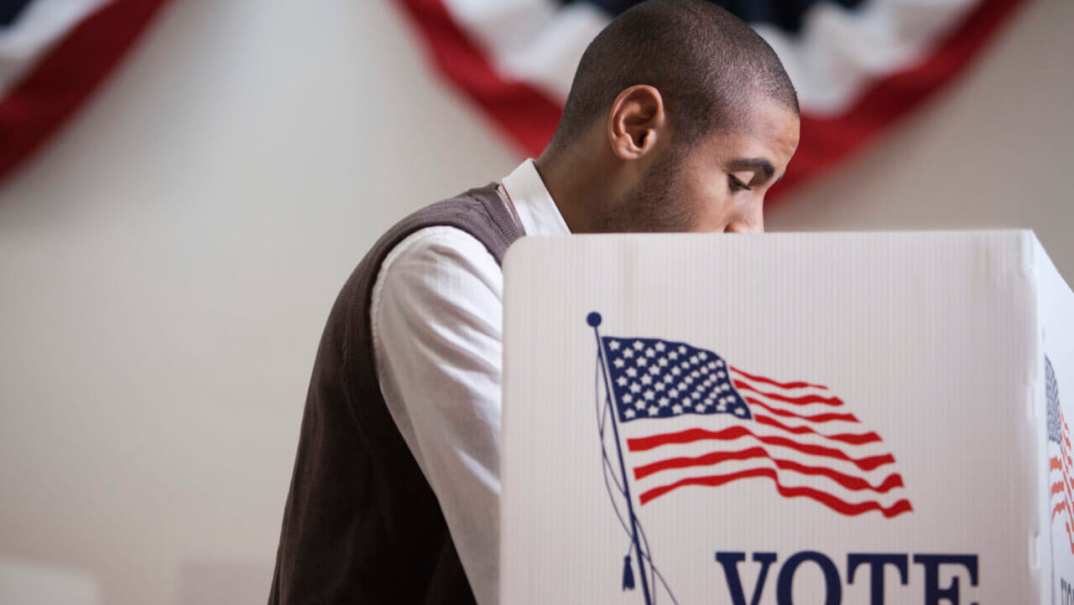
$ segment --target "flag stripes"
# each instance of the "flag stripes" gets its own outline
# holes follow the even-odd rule
[[[1070,457],[1071,443],[1069,429],[1063,414],[1059,411],[1059,420],[1061,427],[1061,431],[1058,454],[1051,456],[1049,460],[1049,467],[1051,479],[1051,493],[1053,505],[1051,516],[1053,522],[1062,514],[1062,522],[1068,537],[1071,553],[1074,554],[1074,484],[1071,479],[1074,462]]]
[[[728,365],[718,354],[680,342],[608,337],[602,343],[614,408],[618,411],[622,442],[632,489],[642,507],[683,488],[717,488],[740,481],[759,479],[769,482],[781,497],[812,500],[840,514],[854,516],[876,511],[888,519],[914,510],[905,495],[905,481],[895,467],[897,462],[878,432],[868,429],[827,386],[806,380],[780,380]]]

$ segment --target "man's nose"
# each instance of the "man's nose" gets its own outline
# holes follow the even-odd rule
[[[756,208],[737,216],[728,226],[724,231],[732,233],[760,233],[764,232],[764,220],[762,207],[759,203]]]

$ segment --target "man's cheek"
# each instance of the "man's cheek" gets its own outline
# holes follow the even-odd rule
[[[697,231],[708,232],[723,232],[731,221],[725,204],[720,200],[714,200],[710,199],[705,202],[705,206],[702,211],[695,214],[699,223]]]

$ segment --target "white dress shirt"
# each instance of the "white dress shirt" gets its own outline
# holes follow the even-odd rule
[[[502,344],[502,269],[478,239],[454,227],[439,226],[422,229],[402,240],[384,259],[372,293],[371,324],[378,379],[389,411],[437,497],[465,571],[480,605],[498,604],[501,382]],[[526,160],[501,182],[527,235],[567,235],[570,231],[531,160]]]

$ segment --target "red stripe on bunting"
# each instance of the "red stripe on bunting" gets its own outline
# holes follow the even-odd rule
[[[32,70],[21,78],[0,100],[0,179],[43,145],[94,91],[104,80],[166,0],[115,0],[89,16],[75,27],[37,62]]]
[[[785,176],[772,192],[777,195],[828,171],[838,163],[859,149],[901,118],[914,110],[938,92],[975,58],[988,41],[1010,17],[1023,0],[983,0],[958,27],[950,33],[918,64],[875,82],[844,114],[827,118],[803,114],[801,144]]]
[[[954,31],[950,33],[918,64],[877,81],[845,113],[829,118],[803,114],[802,119],[802,138],[798,151],[785,176],[769,197],[775,197],[827,171],[877,136],[902,117],[917,108],[940,90],[972,60],[1024,0],[983,0]],[[480,106],[525,154],[537,157],[554,132],[562,107],[545,94],[524,82],[507,80],[500,76],[480,49],[453,20],[441,0],[399,0],[412,20],[422,32],[438,68]]]
[[[518,145],[524,153],[534,157],[540,154],[556,128],[562,109],[560,105],[532,86],[522,81],[508,80],[500,76],[490,63],[482,50],[474,44],[455,22],[441,0],[399,0],[414,23],[422,32],[436,65],[449,80],[459,87],[491,117],[498,127]]]

